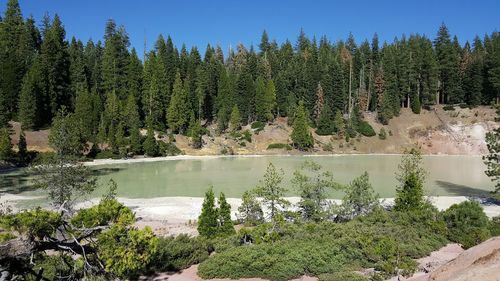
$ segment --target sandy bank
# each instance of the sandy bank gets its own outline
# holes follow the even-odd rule
[[[135,211],[138,217],[145,220],[158,220],[167,221],[171,223],[183,223],[194,222],[200,214],[203,201],[202,197],[162,197],[160,198],[139,198],[135,199],[125,198],[118,198],[118,200]],[[455,204],[468,200],[466,196],[439,196],[429,198],[434,205],[440,210],[444,210]],[[482,204],[485,213],[490,217],[500,216],[500,205],[486,204]],[[232,217],[236,220],[236,213],[238,208],[241,204],[241,199],[237,198],[227,198],[228,202],[232,208]],[[393,204],[394,198],[385,198],[381,200],[383,205],[388,205]],[[286,197],[292,204],[296,204],[301,199],[298,197]],[[79,207],[84,207],[97,202],[97,200],[92,200],[81,204]],[[341,200],[330,200],[338,204],[341,203]]]
[[[89,166],[111,165],[116,164],[121,164],[142,163],[153,162],[187,160],[205,160],[223,158],[244,158],[267,157],[294,157],[298,156],[307,157],[335,157],[358,156],[400,156],[403,154],[387,153],[351,153],[349,154],[344,154],[256,154],[234,155],[183,155],[159,157],[143,157],[124,159],[97,159],[92,161],[84,162],[84,165]],[[469,155],[465,154],[461,155],[457,154],[429,154],[422,156],[429,157],[437,157],[448,156],[459,157],[463,156],[476,157],[480,157],[483,155]]]

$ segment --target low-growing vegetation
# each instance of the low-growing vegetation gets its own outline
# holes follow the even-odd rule
[[[273,149],[279,149],[292,150],[292,148],[289,144],[283,143],[271,143],[273,144],[269,144],[267,148],[268,150]]]

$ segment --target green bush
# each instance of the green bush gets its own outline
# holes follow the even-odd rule
[[[455,111],[455,107],[452,105],[445,105],[447,106],[443,106],[443,110],[448,111]]]
[[[411,275],[416,269],[416,264],[413,259],[425,256],[448,243],[446,236],[446,227],[440,218],[436,209],[429,207],[413,212],[389,212],[379,208],[370,214],[345,223],[337,223],[325,222],[317,224],[311,223],[284,223],[279,225],[278,230],[269,223],[263,224],[239,234],[240,239],[228,238],[224,244],[229,246],[216,249],[217,254],[200,264],[198,274],[204,278],[233,278],[256,277],[273,280],[286,280],[306,274],[317,276],[328,273],[333,274],[358,268],[374,267],[381,271],[381,276],[390,276],[395,274],[396,266],[402,270],[405,275]],[[242,234],[246,237],[245,241],[252,241],[253,245],[242,245]]]
[[[379,134],[378,133],[379,139],[384,140],[388,137],[387,136],[386,132],[384,128],[381,128]]]
[[[119,159],[120,157],[120,156],[114,153],[110,150],[102,150],[95,155],[95,159]]]
[[[333,150],[333,146],[331,142],[327,143],[322,146],[322,148],[324,151],[332,152]]]
[[[343,271],[339,272],[326,274],[322,274],[318,276],[318,281],[368,281],[368,278],[358,273],[349,271]]]
[[[251,139],[252,135],[251,132],[248,130],[246,130],[242,132],[242,138],[248,142],[251,143],[252,141],[252,137]]]
[[[292,148],[289,144],[281,143],[273,143],[268,145],[267,150],[274,149],[281,149],[292,150]]]
[[[182,154],[182,151],[173,143],[167,143],[160,141],[159,144],[160,154],[163,156],[174,156]]]
[[[185,234],[181,234],[176,237],[171,237],[159,238],[156,252],[151,265],[154,272],[177,271],[187,268],[192,265],[202,262],[208,258],[210,253],[209,248],[209,243],[204,239],[200,237],[192,238]]]
[[[490,221],[489,228],[492,237],[493,236],[500,236],[500,216],[496,216]]]
[[[244,130],[246,131],[240,132],[234,131],[230,133],[230,136],[237,141],[246,141],[250,143],[251,142],[252,142],[251,136],[252,138],[252,133],[248,130]]]
[[[264,129],[265,125],[266,124],[260,121],[256,121],[251,124],[251,127],[257,134]]]
[[[356,131],[364,136],[369,137],[375,136],[376,134],[373,128],[368,122],[364,121],[360,121],[356,129]],[[351,137],[353,137],[352,135]]]
[[[466,201],[459,204],[455,204],[453,205],[443,213],[443,218],[448,228],[448,236],[450,240],[461,244],[465,248],[469,248],[482,242],[489,238],[491,234],[488,228],[489,224],[489,221],[481,206],[476,201]]]

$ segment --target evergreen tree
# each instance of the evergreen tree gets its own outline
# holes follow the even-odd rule
[[[455,48],[451,40],[448,29],[444,23],[440,27],[437,36],[434,42],[437,58],[439,69],[439,77],[441,84],[440,93],[441,91],[441,99],[446,103],[456,103],[461,101],[461,89],[459,77],[459,54],[457,48]]]
[[[139,128],[137,127],[132,127],[130,130],[130,150],[133,154],[138,155],[143,154],[142,139]]]
[[[215,237],[218,233],[218,222],[217,220],[218,216],[218,212],[215,206],[215,198],[214,193],[211,187],[205,194],[205,196],[202,207],[201,213],[198,219],[198,225],[197,230],[200,235],[206,237]]]
[[[12,145],[10,137],[9,130],[6,128],[0,128],[0,161],[10,161],[13,155]]]
[[[339,139],[343,139],[343,138],[345,134],[345,124],[344,119],[340,111],[338,109],[335,115],[334,122],[334,124],[335,130]]]
[[[98,128],[100,120],[100,115],[101,113],[99,108],[95,108],[96,106],[100,107],[100,99],[96,92],[91,93],[86,90],[82,90],[84,91],[77,93],[75,105],[75,118],[79,121],[82,131],[83,137],[87,140],[94,140],[97,133],[96,128]],[[98,99],[97,104],[93,99]]]
[[[63,106],[53,120],[48,139],[49,140],[49,144],[55,151],[58,156],[63,157],[68,157],[80,155],[83,153],[86,148],[86,141],[82,135],[80,126],[73,113],[67,113]]]
[[[264,217],[262,209],[254,193],[250,191],[244,191],[242,198],[242,202],[238,209],[239,214],[238,215],[239,220],[246,225],[253,226],[263,222],[264,221]]]
[[[218,89],[216,101],[217,122],[219,132],[223,132],[228,126],[232,107],[234,103],[233,90],[232,76],[230,76],[224,68],[221,68],[220,74],[220,78],[218,84]]]
[[[324,106],[324,94],[323,89],[320,82],[318,85],[316,91],[316,98],[313,115],[314,120],[317,122],[323,112]]]
[[[293,143],[298,149],[302,150],[306,150],[313,147],[314,141],[312,135],[309,131],[309,127],[304,105],[301,101],[296,111],[296,112],[293,124],[293,129],[291,137]]]
[[[335,125],[334,118],[332,115],[329,107],[325,107],[322,111],[317,121],[317,126],[316,133],[319,135],[332,135],[335,131]]]
[[[230,119],[230,129],[233,131],[239,130],[241,127],[241,116],[237,105],[234,105],[231,112]]]
[[[426,172],[423,168],[422,158],[420,152],[416,149],[410,149],[412,150],[405,151],[405,153],[402,157],[401,162],[398,168],[397,178],[400,184],[396,190],[395,206],[393,207],[398,211],[409,211],[421,209],[424,205],[424,185],[426,174]]]
[[[292,183],[299,193],[301,198],[298,204],[299,211],[304,219],[319,222],[323,220],[327,217],[327,213],[328,201],[327,202],[328,191],[332,189],[337,189],[341,186],[334,182],[331,173],[322,171],[321,165],[311,161],[305,161],[305,162],[300,169],[295,171]]]
[[[130,57],[127,49],[129,45],[129,38],[123,26],[118,27],[114,21],[110,19],[106,24],[104,37],[105,41],[102,57],[102,86],[105,93],[115,93],[119,99],[122,100],[127,96],[127,74]]]
[[[274,220],[279,213],[287,206],[289,205],[289,202],[283,198],[287,191],[284,187],[280,186],[283,179],[283,170],[277,171],[274,165],[270,163],[267,168],[263,178],[257,186],[254,191],[257,196],[262,198],[262,203],[269,211],[269,216],[271,220]]]
[[[379,196],[375,192],[372,186],[369,181],[369,177],[367,172],[364,172],[362,175],[354,179],[349,185],[346,189],[346,193],[342,201],[343,216],[347,219],[352,219],[358,216],[365,215],[371,212],[380,205],[379,200]]]
[[[148,156],[151,157],[155,157],[159,155],[159,147],[157,141],[155,137],[155,134],[151,124],[148,124],[147,134],[143,144],[144,153]]]
[[[225,236],[231,235],[236,233],[231,218],[231,207],[229,203],[227,203],[224,193],[221,192],[219,198],[218,203],[219,207],[217,212],[218,218],[218,234]]]
[[[44,86],[41,80],[43,76],[42,72],[40,59],[36,59],[24,78],[23,81],[19,101],[19,109],[18,118],[21,123],[23,129],[35,129],[42,125],[40,121],[40,107],[43,107]]]
[[[197,148],[197,149],[201,148],[203,144],[202,135],[203,134],[202,130],[203,130],[199,120],[197,120],[193,111],[191,111],[190,118],[190,122],[188,132],[188,136],[191,137],[191,140],[193,148]]]
[[[22,63],[26,59],[23,55],[20,43],[23,36],[26,32],[19,4],[17,0],[9,0],[3,17],[0,23],[0,64],[2,68],[2,72],[0,76],[0,127],[6,126],[9,121],[16,110],[22,79],[26,70],[26,66]]]
[[[491,132],[486,133],[486,140],[489,154],[483,157],[484,162],[488,169],[485,172],[487,176],[491,178],[491,181],[495,183],[495,189],[493,193],[495,198],[500,201],[500,128],[496,128]],[[497,116],[500,116],[500,108],[497,108]]]
[[[70,63],[69,58],[67,41],[65,41],[65,31],[60,18],[56,15],[52,21],[48,29],[44,30],[44,36],[41,48],[41,54],[42,64],[45,82],[46,95],[44,101],[46,109],[40,116],[45,117],[44,123],[50,122],[52,116],[55,116],[61,107],[64,106],[71,108],[70,74],[69,69]]]
[[[24,131],[21,131],[20,134],[18,144],[18,153],[19,161],[24,164],[28,159],[28,152],[26,139]]]
[[[185,133],[188,125],[189,119],[189,108],[187,90],[187,82],[183,86],[179,71],[176,76],[173,88],[172,96],[166,117],[167,119],[167,123],[171,130],[175,133]]]

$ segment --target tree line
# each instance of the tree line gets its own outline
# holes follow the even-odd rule
[[[472,106],[500,101],[500,36],[496,31],[461,45],[456,36],[452,36],[444,24],[440,28],[434,41],[421,34],[403,35],[391,42],[380,43],[377,35],[358,44],[351,33],[345,41],[331,42],[324,36],[319,39],[307,37],[302,30],[294,44],[288,40],[280,44],[270,38],[264,30],[258,48],[240,44],[224,53],[220,46],[207,45],[204,56],[195,46],[188,50],[185,45],[178,49],[169,35],[166,39],[161,34],[151,50],[139,55],[131,46],[125,28],[110,20],[106,23],[104,41],[89,40],[85,43],[74,37],[67,41],[65,29],[58,15],[44,17],[39,28],[32,17],[24,19],[17,0],[9,0],[0,24],[0,125],[6,126],[9,120],[19,120],[25,130],[48,127],[61,108],[74,113],[81,126],[82,135],[91,142],[107,143],[123,132],[128,137],[138,128],[148,125],[155,129],[185,134],[189,132],[189,127],[203,120],[217,122],[220,131],[226,130],[230,124],[230,117],[235,110],[243,123],[272,121],[277,116],[293,117],[300,102],[304,104],[310,124],[328,132],[336,117],[339,113],[348,125],[355,112],[369,111],[376,112],[382,124],[399,114],[401,108],[410,107],[417,114],[423,106],[441,103],[451,104],[462,103]]]

